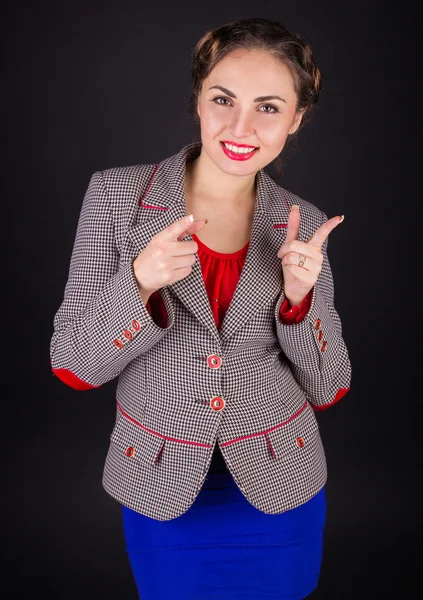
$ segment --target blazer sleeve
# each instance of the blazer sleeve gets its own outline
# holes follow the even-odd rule
[[[70,386],[80,390],[97,387],[114,378],[136,357],[148,351],[164,337],[174,323],[174,314],[167,290],[161,291],[167,313],[166,327],[161,327],[156,324],[139,295],[137,283],[134,275],[132,260],[119,268],[119,253],[115,242],[114,227],[109,200],[101,172],[93,174],[82,204],[63,301],[53,320],[54,331],[50,342],[50,356],[53,373]]]
[[[334,289],[333,278],[327,254],[328,238],[322,246],[323,260],[322,270],[312,291],[310,308],[305,316],[299,323],[286,324],[281,320],[280,309],[285,299],[283,291],[277,302],[275,310],[276,328],[279,343],[290,364],[295,378],[304,391],[309,401],[315,410],[324,410],[338,401],[349,391],[351,382],[351,365],[347,348],[342,336],[342,328],[340,318],[334,307]],[[322,212],[322,224],[327,220],[327,216]]]

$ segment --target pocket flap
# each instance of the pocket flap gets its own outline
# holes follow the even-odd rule
[[[280,426],[265,434],[270,449],[275,459],[280,459],[293,453],[306,452],[308,445],[314,438],[319,428],[318,423],[312,408],[308,404],[304,410],[296,417],[287,423]]]
[[[111,442],[121,449],[129,459],[149,464],[155,464],[163,450],[166,440],[162,437],[149,431],[148,429],[134,423],[125,416],[121,415],[118,418],[110,437]]]

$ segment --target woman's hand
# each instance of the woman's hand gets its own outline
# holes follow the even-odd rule
[[[188,276],[191,272],[196,259],[194,254],[198,251],[198,245],[194,240],[180,241],[186,236],[199,231],[203,228],[207,221],[206,219],[199,219],[193,222],[193,216],[189,215],[175,222],[154,236],[149,243],[133,262],[134,275],[137,281],[141,297],[145,304],[148,300],[149,296],[163,286],[169,285]]]
[[[298,236],[300,224],[300,215],[299,206],[293,204],[288,218],[286,239],[278,252],[278,257],[282,259],[282,268],[284,280],[285,295],[292,306],[298,305],[314,286],[320,273],[323,261],[322,246],[331,231],[344,220],[343,216],[332,217],[317,229],[312,238],[305,242],[298,241]]]

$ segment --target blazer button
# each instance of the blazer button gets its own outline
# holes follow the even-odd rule
[[[134,330],[135,331],[139,331],[141,327],[141,325],[139,321],[137,320],[133,320],[131,324],[131,325]]]
[[[120,349],[123,348],[124,344],[123,343],[120,339],[115,339],[114,342],[113,342],[116,347]]]
[[[215,411],[221,411],[224,407],[225,403],[223,398],[219,397],[216,396],[211,399],[210,404],[211,408]]]
[[[222,363],[222,359],[219,356],[215,355],[209,355],[207,358],[207,362],[209,367],[213,369],[216,369],[220,367]]]
[[[130,446],[131,447],[126,448],[125,452],[126,456],[131,458],[132,457],[134,456],[135,451],[134,447]]]
[[[299,448],[303,448],[305,444],[305,443],[304,439],[302,437],[298,437],[296,440],[296,444]]]
[[[317,319],[314,324],[315,329],[318,330],[320,329],[321,324],[321,320],[319,319]]]
[[[128,329],[126,329],[123,334],[126,339],[131,340],[133,339],[133,333]]]

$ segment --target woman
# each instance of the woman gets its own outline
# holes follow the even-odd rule
[[[351,369],[338,315],[333,304],[333,282],[326,251],[327,237],[344,217],[328,218],[314,206],[275,184],[262,169],[278,157],[288,140],[305,121],[320,92],[320,73],[307,43],[278,23],[261,18],[234,21],[205,34],[194,49],[192,106],[200,119],[201,142],[191,144],[159,164],[113,169],[94,174],[83,203],[64,300],[55,317],[51,351],[53,373],[77,390],[90,389],[119,376],[116,396],[117,410],[103,477],[105,490],[123,505],[123,520],[128,556],[142,600],[250,598],[303,599],[316,588],[320,572],[326,508],[324,490],[327,475],[325,456],[314,410],[323,410],[337,402],[349,389]]]

